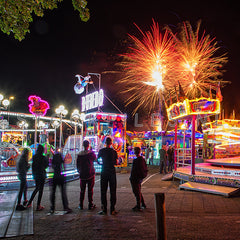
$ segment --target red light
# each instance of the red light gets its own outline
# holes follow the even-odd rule
[[[121,121],[121,117],[119,116],[117,116],[116,121]]]
[[[103,117],[101,115],[97,115],[97,119],[99,120]]]

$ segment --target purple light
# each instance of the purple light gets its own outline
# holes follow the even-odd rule
[[[48,103],[49,102],[47,102],[43,100],[41,100],[41,98],[37,96],[34,95],[30,95],[28,99],[31,103],[29,105],[29,110],[31,114],[38,116],[42,116],[46,115],[48,109],[50,109],[50,107]]]

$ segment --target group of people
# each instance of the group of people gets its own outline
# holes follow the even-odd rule
[[[165,175],[167,172],[172,172],[174,164],[174,149],[171,145],[167,148],[166,144],[165,146],[164,144],[160,150],[159,149],[160,161],[160,173],[161,175],[164,171]],[[167,168],[168,166],[168,169]]]
[[[90,143],[86,140],[83,141],[84,150],[79,153],[77,157],[77,164],[76,166],[79,173],[80,183],[80,191],[79,208],[80,210],[84,209],[84,201],[86,189],[88,187],[88,209],[91,210],[97,207],[93,202],[93,191],[95,180],[95,174],[94,161],[97,161],[102,167],[100,178],[101,202],[101,210],[98,214],[103,215],[107,215],[107,190],[109,185],[110,193],[110,214],[115,215],[118,213],[115,208],[117,198],[116,195],[117,184],[116,171],[115,167],[118,163],[118,154],[112,147],[112,139],[109,137],[106,138],[106,147],[100,149],[97,156],[93,151],[89,149]],[[41,212],[44,208],[41,204],[42,197],[46,176],[46,169],[49,165],[49,161],[44,155],[44,149],[42,145],[39,145],[35,154],[32,159],[32,172],[35,182],[35,188],[29,200],[27,200],[27,182],[26,178],[27,172],[30,167],[28,160],[28,149],[24,149],[20,159],[17,164],[17,171],[20,182],[20,186],[16,210],[24,210],[27,208],[32,206],[32,202],[36,194],[38,193],[37,207],[36,210]],[[133,193],[136,199],[136,205],[131,209],[134,211],[142,211],[146,206],[141,190],[141,186],[142,180],[146,177],[148,172],[145,160],[141,155],[141,151],[139,147],[135,147],[134,150],[136,157],[133,161],[130,177],[130,181]],[[61,153],[57,152],[53,157],[52,162],[52,166],[54,173],[51,183],[51,189],[50,200],[51,202],[50,213],[53,214],[55,210],[55,197],[56,187],[60,186],[64,211],[68,213],[72,212],[68,205],[68,201],[66,193],[66,182],[63,173],[65,167],[63,158]],[[23,204],[21,204],[22,194],[24,198]]]
[[[36,210],[39,211],[43,210],[45,208],[41,204],[42,197],[45,183],[46,175],[46,170],[49,166],[49,162],[48,158],[44,154],[44,147],[40,144],[39,144],[35,154],[32,159],[32,174],[35,181],[35,188],[29,200],[27,200],[27,172],[30,167],[28,160],[29,151],[27,148],[23,149],[22,154],[17,164],[16,169],[18,173],[18,177],[20,181],[20,186],[17,203],[16,210],[24,210],[32,206],[32,202],[37,193],[38,193],[37,207]],[[57,185],[61,188],[62,199],[64,210],[68,213],[73,212],[68,206],[68,201],[67,197],[66,192],[65,178],[63,174],[64,168],[64,161],[61,154],[57,152],[53,157],[52,162],[52,166],[54,173],[51,183],[51,193],[50,197],[51,205],[50,212],[53,213],[55,209],[55,195]],[[21,203],[22,195],[25,197],[22,205]]]

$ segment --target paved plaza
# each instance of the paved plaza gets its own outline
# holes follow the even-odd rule
[[[49,198],[50,190],[48,186],[45,187],[42,204],[45,206],[45,210],[40,212],[35,211],[36,205],[36,198],[34,201],[34,234],[10,238],[13,239],[67,239],[96,240],[105,239],[112,240],[119,239],[128,240],[156,239],[156,228],[154,198],[154,193],[165,193],[166,221],[167,239],[172,240],[178,239],[181,240],[200,239],[204,240],[235,239],[239,239],[240,233],[240,196],[230,198],[198,192],[186,191],[178,189],[179,181],[161,181],[163,175],[158,173],[158,167],[151,167],[149,174],[142,187],[143,193],[147,207],[143,212],[134,212],[130,209],[135,205],[135,200],[129,182],[129,171],[120,171],[117,175],[118,186],[117,191],[117,202],[116,209],[120,212],[115,216],[108,215],[104,216],[96,214],[100,209],[100,176],[96,175],[96,181],[94,189],[94,202],[98,207],[92,211],[87,210],[87,202],[85,197],[84,210],[78,210],[79,198],[79,180],[68,183],[67,190],[69,201],[69,206],[73,209],[73,213],[61,215],[62,205],[58,189],[57,203],[56,206],[57,214],[53,215],[48,215],[50,204]]]

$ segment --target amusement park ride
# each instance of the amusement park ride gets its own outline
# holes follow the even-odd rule
[[[185,99],[183,102],[179,102],[170,106],[167,110],[169,120],[175,120],[175,139],[174,143],[175,149],[175,167],[173,177],[187,183],[180,185],[179,189],[184,189],[200,191],[228,196],[239,192],[240,182],[240,157],[230,158],[229,154],[234,152],[237,156],[236,146],[239,146],[240,142],[238,124],[239,126],[239,121],[225,120],[220,120],[210,123],[205,124],[205,128],[204,132],[206,141],[211,139],[214,146],[214,157],[219,156],[216,159],[206,159],[205,162],[196,164],[195,161],[195,153],[196,155],[195,146],[195,138],[196,120],[202,121],[200,120],[220,113],[220,103],[219,99],[202,98],[191,100]],[[191,149],[179,148],[177,146],[177,122],[182,119],[186,119],[191,122]],[[188,150],[191,154],[190,161],[186,161],[187,157],[183,154]],[[228,150],[232,148],[232,152]],[[220,156],[226,158],[219,158]],[[217,145],[215,144],[219,141]]]

